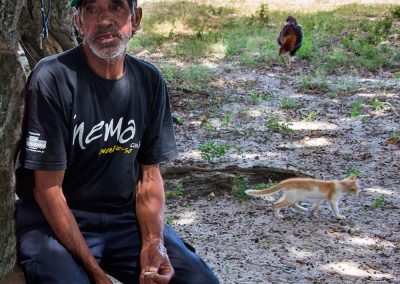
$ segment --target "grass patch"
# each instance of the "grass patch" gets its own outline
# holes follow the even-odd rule
[[[374,209],[380,208],[384,205],[385,201],[385,199],[384,195],[382,195],[380,196],[374,200],[374,201],[371,206]]]
[[[400,144],[400,130],[394,130],[391,136],[388,138],[387,142],[390,144]]]
[[[280,133],[284,136],[287,136],[293,132],[293,129],[291,129],[291,123],[289,122],[284,122],[280,121],[277,117],[272,117],[266,121],[266,127],[267,127],[269,131],[274,132]]]
[[[233,149],[234,150],[238,153],[242,155],[243,151],[241,148],[234,145],[221,144],[216,142],[210,141],[205,141],[207,142],[202,143],[198,148],[201,153],[201,155],[202,159],[210,163],[211,162],[216,158],[220,158],[228,154],[229,151]]]
[[[273,95],[272,94],[268,92],[258,93],[254,90],[250,90],[249,94],[252,104],[257,105],[259,104],[263,101],[267,101],[271,99],[272,99]]]
[[[203,92],[210,93],[212,88],[211,83],[214,76],[213,70],[209,67],[203,64],[191,64],[186,67],[178,67],[172,64],[160,64],[160,68],[162,71],[164,77],[168,83],[178,85],[183,88],[188,89],[194,92]]]
[[[347,178],[351,176],[352,175],[354,175],[358,177],[361,177],[362,175],[360,170],[356,168],[350,168],[347,172],[345,176],[345,178]]]
[[[296,100],[288,98],[283,98],[280,105],[281,109],[288,110],[293,109],[297,109],[301,107],[301,106]]]
[[[360,116],[362,114],[361,110],[365,103],[363,99],[359,99],[357,100],[351,104],[350,116],[353,118]]]
[[[400,5],[396,6],[395,6],[392,11],[391,10],[393,16],[397,19],[400,20]]]
[[[300,86],[300,91],[303,93],[313,92],[324,93],[329,91],[330,87],[329,83],[325,77],[315,77],[311,75],[308,75],[301,79]]]
[[[164,220],[165,223],[169,225],[172,225],[174,221],[175,221],[173,217],[165,217]]]
[[[234,196],[242,200],[249,199],[249,197],[245,192],[248,188],[249,190],[249,184],[248,179],[242,177],[238,177],[234,179],[233,187],[232,191],[233,195]]]
[[[315,121],[319,112],[315,110],[313,110],[309,111],[306,115],[305,114],[302,118],[303,121]]]
[[[258,68],[271,64],[282,64],[277,56],[278,46],[276,40],[287,16],[287,12],[270,11],[266,4],[260,5],[254,12],[248,11],[242,11],[232,6],[215,6],[193,1],[163,1],[154,3],[143,3],[145,12],[141,32],[133,38],[130,44],[129,51],[135,53],[145,49],[151,52],[159,51],[166,57],[180,60],[200,62],[207,58],[221,60],[239,59],[247,68]],[[303,28],[304,34],[303,45],[297,52],[297,57],[307,60],[313,66],[314,70],[324,73],[348,72],[348,66],[353,66],[358,69],[378,70],[382,68],[394,68],[400,66],[400,50],[387,41],[390,37],[396,34],[395,25],[399,19],[400,7],[388,5],[347,5],[331,11],[303,12],[296,12],[296,18]]]
[[[183,195],[184,188],[182,183],[178,182],[175,185],[173,190],[169,190],[165,192],[165,197],[168,199],[173,199],[179,197]]]

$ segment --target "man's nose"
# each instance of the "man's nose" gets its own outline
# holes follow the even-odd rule
[[[114,23],[114,19],[112,13],[111,13],[107,10],[102,10],[98,15],[97,20],[97,24],[101,26],[107,26]]]

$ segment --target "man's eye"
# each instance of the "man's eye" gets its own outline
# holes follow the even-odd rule
[[[113,4],[112,8],[114,9],[112,10],[118,10],[122,8],[120,4]]]
[[[93,7],[87,7],[86,11],[87,9],[87,12],[91,13],[95,13],[96,11],[97,10]]]

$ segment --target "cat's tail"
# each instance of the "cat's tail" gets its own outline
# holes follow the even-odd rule
[[[261,196],[268,195],[275,192],[280,191],[282,189],[280,184],[276,184],[278,185],[272,186],[272,187],[261,190],[247,190],[244,192],[248,195],[255,196]]]

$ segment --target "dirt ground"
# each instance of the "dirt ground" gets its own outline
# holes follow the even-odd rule
[[[236,197],[230,192],[216,192],[194,199],[184,196],[168,200],[167,218],[183,239],[191,243],[224,283],[400,283],[400,144],[393,144],[393,137],[400,129],[400,79],[395,79],[391,73],[361,74],[350,77],[333,76],[328,78],[328,84],[333,85],[339,82],[351,81],[352,88],[333,95],[317,89],[301,93],[299,79],[304,62],[297,61],[290,72],[285,67],[274,66],[255,71],[249,71],[233,63],[216,67],[216,83],[219,91],[213,99],[203,94],[171,91],[172,110],[175,116],[181,118],[184,123],[175,125],[180,157],[163,167],[183,167],[191,165],[219,168],[230,166],[251,167],[257,165],[293,170],[325,180],[342,178],[351,171],[357,171],[362,190],[358,197],[345,195],[339,204],[342,213],[346,216],[346,220],[336,220],[327,205],[323,206],[316,217],[290,209],[283,212],[284,219],[275,219],[271,210],[276,194],[268,200],[254,198],[246,199]],[[208,140],[240,147],[243,151],[242,155],[233,150],[223,157],[214,159],[212,164],[205,163],[201,158],[198,146]],[[289,123],[294,131],[288,135],[270,131],[265,122],[273,116]],[[300,106],[296,109],[281,109],[283,99],[294,99]],[[360,115],[351,117],[355,102],[362,99],[364,103],[360,110]],[[267,93],[272,96],[266,100],[256,100],[250,97],[251,92],[259,94]],[[380,108],[372,107],[375,99],[384,102]],[[312,112],[314,120],[305,120]],[[203,127],[206,116],[209,128]],[[226,118],[228,114],[231,120],[227,123]],[[304,201],[306,207],[312,204]]]
[[[182,120],[175,127],[180,156],[174,161],[161,166],[166,168],[194,166],[211,168],[264,166],[292,170],[321,179],[341,179],[351,172],[357,172],[362,190],[358,197],[345,195],[339,205],[342,214],[346,216],[345,220],[336,220],[326,203],[315,217],[290,209],[283,212],[284,219],[274,219],[271,208],[278,195],[272,195],[270,199],[240,198],[227,191],[217,191],[196,198],[184,195],[167,201],[166,219],[186,241],[192,244],[217,275],[222,283],[400,283],[400,145],[392,138],[400,136],[400,80],[394,78],[393,73],[384,71],[376,73],[348,72],[354,75],[335,74],[304,92],[304,78],[308,71],[307,63],[297,60],[290,71],[283,66],[270,66],[254,71],[246,69],[235,62],[208,64],[216,73],[212,80],[213,90],[209,95],[201,91],[179,90],[179,83],[171,83],[171,103],[174,116]],[[242,154],[234,150],[210,163],[204,162],[197,147],[206,141],[213,141],[221,145],[232,145],[242,149]],[[312,9],[326,9],[355,1],[288,1],[300,10],[312,2]],[[269,130],[267,121],[273,117],[295,130],[287,135]],[[204,2],[215,5],[236,4],[247,8],[258,7],[262,1],[239,1],[217,0]],[[162,55],[143,52],[139,55],[158,65],[167,61]],[[282,109],[281,104],[288,99],[297,103],[297,108]],[[281,1],[269,1],[269,8],[275,9],[288,4]],[[366,0],[358,3],[397,3],[399,2]],[[359,101],[358,115],[353,114]],[[304,207],[311,206],[310,202],[303,202]]]

